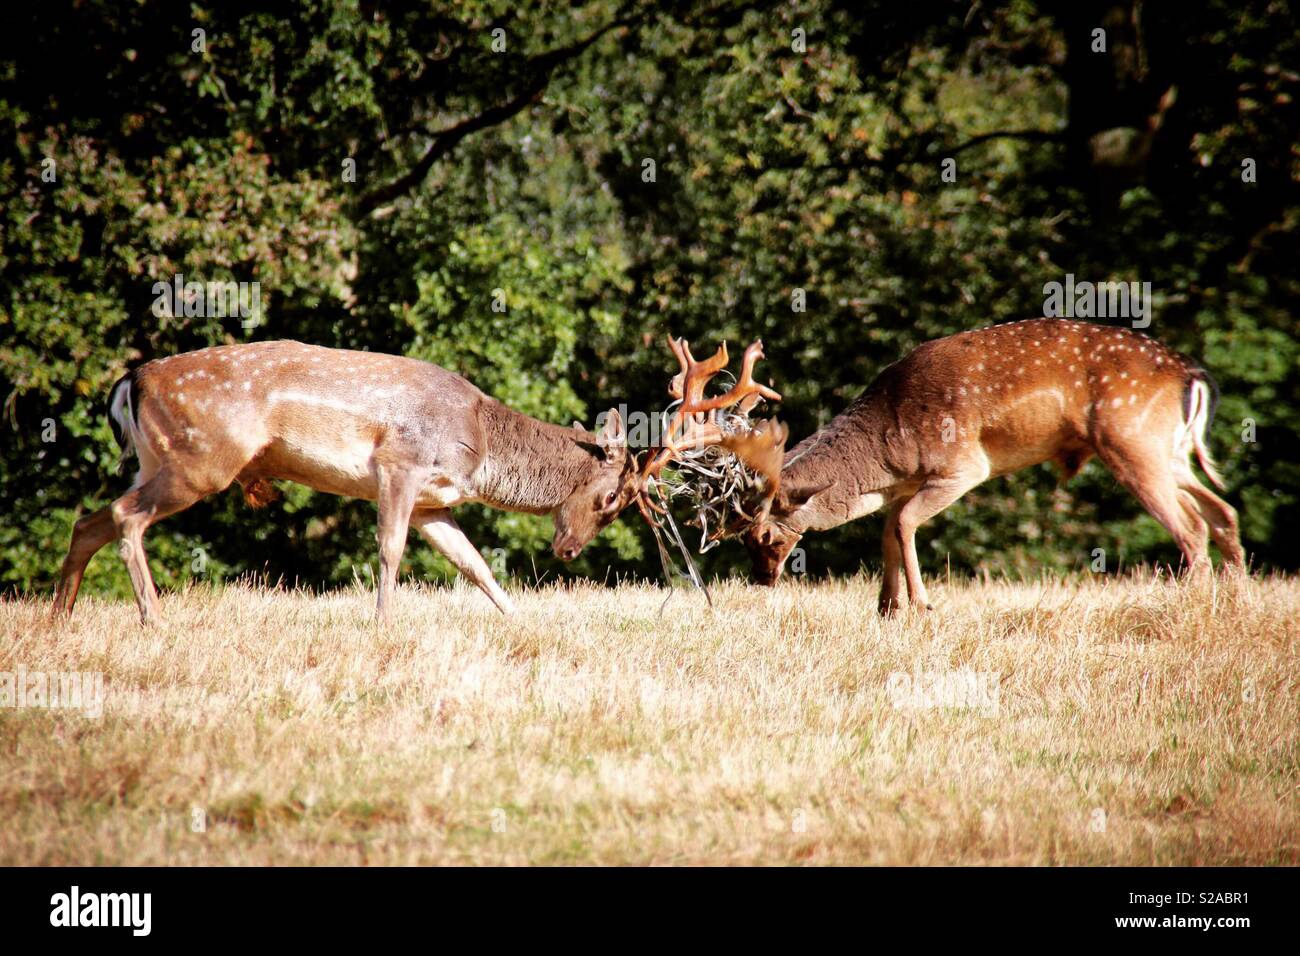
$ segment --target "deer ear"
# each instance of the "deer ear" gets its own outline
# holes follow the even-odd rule
[[[833,481],[796,488],[782,488],[779,494],[783,511],[789,513],[799,510],[815,497],[831,488],[836,483]]]
[[[626,445],[626,435],[621,417],[617,409],[611,408],[605,417],[604,426],[597,439],[600,449],[609,457],[610,453],[624,449]]]

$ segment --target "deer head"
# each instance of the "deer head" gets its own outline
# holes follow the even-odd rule
[[[575,558],[588,543],[617,517],[621,511],[637,497],[642,487],[637,458],[628,448],[625,429],[617,409],[610,409],[604,419],[603,427],[593,442],[580,443],[592,457],[589,468],[569,495],[553,513],[555,532],[552,546],[554,554],[566,562]]]
[[[800,514],[818,494],[825,490],[829,484],[810,487],[782,487],[770,501],[767,509],[739,528],[745,546],[751,558],[755,580],[762,585],[773,585],[779,579],[787,559],[802,537],[801,528],[807,526],[800,518]]]

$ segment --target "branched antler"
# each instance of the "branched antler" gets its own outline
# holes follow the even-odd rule
[[[709,445],[721,444],[726,436],[717,419],[716,411],[739,405],[741,418],[745,418],[760,398],[778,401],[782,398],[775,390],[754,381],[752,375],[755,363],[764,356],[761,340],[753,342],[744,352],[741,375],[725,394],[706,399],[703,394],[707,382],[727,367],[729,359],[725,342],[712,357],[703,361],[695,360],[685,339],[669,339],[669,345],[681,365],[681,370],[670,382],[668,394],[681,402],[665,432],[663,445],[657,454],[649,458],[643,471],[643,477],[657,477],[665,466],[683,451]]]
[[[780,401],[780,393],[753,380],[754,366],[764,355],[761,341],[755,341],[745,350],[739,376],[725,393],[707,398],[704,393],[709,381],[726,369],[729,359],[725,343],[708,359],[696,361],[686,340],[669,338],[668,343],[681,368],[671,380],[667,391],[678,405],[665,430],[661,447],[648,457],[642,473],[641,511],[654,528],[660,525],[655,515],[667,516],[667,499],[686,498],[696,515],[689,522],[701,526],[704,536],[700,551],[705,551],[731,531],[737,517],[748,523],[752,518],[749,511],[757,501],[759,511],[767,506],[778,490],[787,428],[773,419],[751,424],[749,414],[760,400]],[[660,477],[668,463],[676,464],[671,482]],[[659,503],[651,499],[651,491],[658,493]]]

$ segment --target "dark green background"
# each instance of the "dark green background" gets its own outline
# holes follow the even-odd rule
[[[672,363],[662,336],[683,333],[701,350],[762,336],[793,435],[801,438],[844,406],[880,369],[920,342],[949,332],[1041,314],[1044,282],[1076,278],[1151,281],[1157,301],[1150,333],[1202,360],[1224,390],[1212,436],[1255,566],[1292,569],[1300,477],[1297,432],[1300,69],[1296,18],[1288,3],[653,3],[403,5],[309,0],[275,5],[88,1],[7,8],[0,46],[0,365],[4,382],[0,500],[0,588],[30,590],[52,585],[75,518],[125,487],[103,411],[107,389],[130,363],[214,343],[273,337],[409,354],[445,364],[524,412],[567,424],[624,401],[633,409],[661,408]],[[1024,574],[1085,568],[1092,548],[1106,548],[1114,566],[1175,557],[1169,537],[1094,463],[1064,491],[1045,467],[984,485],[922,532],[922,562],[932,570]],[[374,506],[289,488],[283,502],[253,513],[230,491],[158,526],[148,537],[155,575],[166,585],[190,578],[197,548],[216,580],[249,570],[315,587],[364,578],[374,561]],[[549,556],[549,521],[467,507],[460,517],[472,539],[514,577],[657,575],[655,551],[633,510],[567,568]],[[151,285],[180,271],[192,279],[261,281],[266,323],[246,333],[237,319],[155,319]],[[869,519],[806,540],[809,574],[876,567],[880,521]],[[121,563],[109,548],[91,566],[89,589],[129,593]],[[425,546],[411,547],[406,562],[422,576],[452,573]],[[710,553],[706,568],[723,573],[745,563],[734,543]],[[940,181],[943,158],[957,158],[957,183]],[[40,181],[42,158],[56,159],[57,183]],[[807,313],[791,313],[793,289],[807,290]],[[492,312],[492,289],[506,290],[508,312]],[[1242,183],[1244,158],[1256,161],[1257,183]],[[357,160],[358,182],[343,182],[345,158]],[[1106,29],[1106,53],[1090,50],[1097,26]],[[506,52],[490,49],[494,28],[505,29]],[[642,181],[643,159],[655,159],[656,182]],[[206,51],[192,52],[193,29],[205,30]],[[806,32],[807,52],[792,51],[794,30]],[[1242,441],[1248,417],[1258,441]]]

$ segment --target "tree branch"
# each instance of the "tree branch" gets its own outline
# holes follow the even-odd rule
[[[1017,130],[1013,131],[996,131],[980,134],[946,151],[946,156],[951,156],[994,140],[1003,139],[1017,139],[1033,142],[1064,142],[1064,134],[1059,132],[1042,130]]]
[[[923,140],[906,149],[896,148],[888,151],[879,160],[865,157],[830,161],[823,163],[810,163],[799,157],[783,156],[769,159],[759,168],[751,173],[756,176],[773,171],[836,172],[875,170],[896,170],[905,165],[923,162],[923,154],[928,153],[949,157],[994,140],[1011,138],[1039,142],[1064,142],[1064,133],[1042,130],[1018,130],[1014,131],[994,131],[978,135],[951,148],[931,148],[937,145],[932,141]]]
[[[501,123],[520,112],[537,99],[545,89],[545,82],[533,84],[521,94],[503,104],[491,107],[455,125],[434,134],[434,139],[419,160],[406,172],[360,197],[355,208],[359,216],[367,215],[378,207],[399,197],[420,184],[438,160],[449,153],[466,137],[482,129]]]
[[[503,103],[492,106],[447,128],[429,133],[434,139],[409,171],[359,197],[354,207],[358,216],[368,215],[380,206],[401,196],[422,183],[436,162],[447,155],[466,137],[483,129],[500,124],[515,116],[541,97],[558,68],[574,60],[601,38],[614,29],[632,25],[643,19],[647,11],[636,14],[623,14],[572,44],[540,55],[530,60],[528,66],[537,73],[522,92]]]

